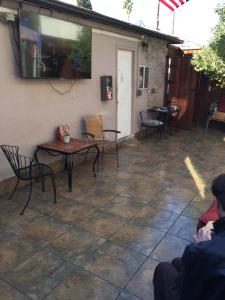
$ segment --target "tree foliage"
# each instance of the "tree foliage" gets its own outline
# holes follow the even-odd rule
[[[133,1],[131,0],[124,0],[123,5],[123,9],[127,10],[126,11],[126,13],[128,17],[128,22],[129,20],[129,18],[133,8]]]
[[[207,46],[203,48],[201,52],[193,56],[192,63],[196,71],[200,71],[206,73],[211,79],[216,81],[220,87],[225,87],[225,4],[221,5],[216,10],[219,16],[219,24],[215,27],[213,36],[211,40]]]
[[[92,10],[92,5],[90,0],[77,0],[77,5],[84,8]]]

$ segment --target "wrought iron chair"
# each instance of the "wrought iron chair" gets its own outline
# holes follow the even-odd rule
[[[103,127],[103,123],[102,116],[100,115],[94,115],[92,116],[88,116],[84,118],[85,127],[86,131],[82,134],[88,136],[88,138],[92,140],[92,141],[96,141],[98,146],[101,153],[102,159],[103,159],[104,154],[113,154],[110,152],[105,152],[105,148],[110,147],[110,148],[115,146],[116,151],[117,165],[119,169],[118,147],[117,134],[121,132],[120,131],[112,129],[108,129],[104,130]],[[112,140],[105,139],[105,133],[113,133],[114,135],[114,139]],[[87,151],[85,159],[86,161],[89,151]]]
[[[10,145],[0,145],[1,150],[2,150],[10,164],[17,178],[16,184],[12,192],[9,197],[10,200],[16,191],[18,184],[20,180],[25,181],[30,181],[30,188],[28,198],[23,209],[20,214],[22,216],[30,200],[32,192],[32,181],[36,179],[41,179],[42,189],[43,193],[45,191],[44,178],[47,176],[51,177],[53,187],[54,195],[54,201],[56,204],[56,187],[54,174],[51,168],[45,164],[41,163],[34,163],[34,159],[19,154],[19,147]]]
[[[211,121],[223,122],[224,124],[225,120],[225,114],[217,111],[217,102],[213,101],[210,105],[210,106],[207,118],[205,132],[207,134],[209,126],[211,123]]]
[[[174,128],[178,128],[179,118],[180,113],[182,109],[181,106],[180,106],[176,104],[172,104],[172,103],[169,105],[168,106],[169,115],[168,122],[169,127],[170,125],[176,127]]]
[[[164,122],[163,122],[159,120],[159,116],[158,112],[148,111],[141,111],[140,114],[141,125],[140,129],[139,136],[141,136],[141,132],[143,127],[146,128],[152,128],[152,129],[157,131],[159,134],[160,140],[162,136],[162,131],[164,130],[164,126],[165,126]]]

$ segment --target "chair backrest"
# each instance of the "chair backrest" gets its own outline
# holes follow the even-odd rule
[[[88,116],[84,118],[85,125],[86,129],[87,132],[93,134],[95,138],[99,139],[103,138],[103,123],[102,116],[100,115],[91,115],[93,116]]]
[[[171,103],[171,104],[168,105],[168,108],[170,115],[171,118],[175,118],[176,119],[177,117],[177,120],[179,116],[181,111],[182,111],[182,107],[176,104]]]
[[[213,115],[216,110],[217,112],[217,104],[214,100],[213,102],[211,102],[208,114],[208,118],[209,116],[211,118]]]
[[[33,159],[30,158],[25,156],[19,155],[19,148],[18,146],[8,145],[1,145],[0,147],[10,164],[16,176],[22,179],[23,178],[27,176],[27,172],[29,172],[29,168],[32,163]]]
[[[150,111],[141,111],[140,114],[140,118],[142,123],[143,123],[149,120],[158,120],[159,116],[158,112]]]

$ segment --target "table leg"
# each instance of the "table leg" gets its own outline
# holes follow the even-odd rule
[[[64,161],[65,159],[64,164],[64,169],[67,170],[68,168],[68,160],[66,155],[65,157]]]
[[[37,154],[40,149],[38,148],[37,148],[34,154],[34,155],[35,160],[38,164],[39,162]]]
[[[99,160],[100,151],[98,147],[99,146],[93,146],[95,147],[97,151],[96,156],[93,163],[93,172],[95,177],[97,177],[95,169],[96,162]]]
[[[37,164],[38,163],[39,163],[38,157],[37,154],[40,149],[38,148],[37,148],[34,154],[34,158]],[[42,189],[43,193],[45,189],[43,181],[43,178],[41,178]],[[37,177],[36,182],[39,182],[39,178],[38,179]]]
[[[66,155],[65,158],[67,162],[67,166],[68,178],[68,191],[71,192],[72,192],[72,179],[73,163],[73,155]]]

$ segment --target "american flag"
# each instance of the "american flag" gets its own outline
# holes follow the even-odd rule
[[[163,4],[172,11],[173,11],[177,8],[189,1],[190,0],[159,0],[159,2],[161,2]]]

